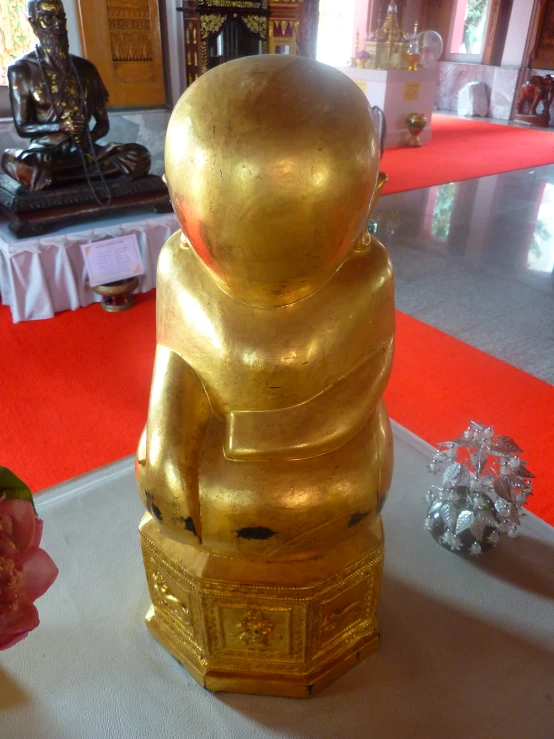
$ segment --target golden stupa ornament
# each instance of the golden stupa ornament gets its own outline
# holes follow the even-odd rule
[[[367,36],[365,43],[365,51],[368,56],[364,64],[365,68],[386,69],[409,69],[411,64],[408,56],[410,43],[402,31],[396,2],[389,2],[383,23],[378,24],[378,28]]]
[[[394,331],[393,277],[386,249],[368,234],[368,221],[386,177],[379,175],[379,142],[367,99],[357,86],[338,70],[305,58],[276,55],[248,57],[224,64],[205,74],[187,90],[172,113],[166,141],[166,176],[172,200],[183,230],[170,237],[159,258],[157,285],[157,347],[147,424],[137,453],[137,478],[147,512],[139,528],[152,605],[146,617],[149,631],[201,684],[212,690],[308,697],[379,646],[376,613],[383,559],[381,513],[392,474],[392,436],[382,397],[391,369]]]

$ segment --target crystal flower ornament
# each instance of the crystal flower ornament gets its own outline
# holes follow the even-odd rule
[[[425,496],[428,507],[425,526],[439,544],[448,550],[470,556],[476,556],[493,548],[498,542],[502,533],[513,539],[517,536],[523,512],[522,508],[532,491],[533,474],[526,468],[526,462],[521,459],[522,450],[511,438],[496,434],[493,427],[470,421],[467,429],[456,439],[440,443],[427,469],[435,475],[443,473],[440,486],[431,485]]]

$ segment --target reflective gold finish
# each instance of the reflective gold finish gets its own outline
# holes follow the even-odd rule
[[[259,558],[228,558],[199,547],[179,543],[164,536],[151,516],[146,513],[141,526],[141,541],[152,604],[147,616],[147,625],[150,632],[190,673],[198,682],[210,690],[255,693],[308,698],[377,648],[379,639],[375,614],[381,579],[383,551],[379,518],[355,546],[332,550],[318,560],[303,560],[287,567]]]
[[[367,233],[367,224],[377,197],[378,141],[367,99],[353,82],[336,70],[308,59],[281,55],[249,57],[222,65],[201,77],[181,98],[170,120],[166,144],[166,174],[172,200],[184,232],[172,235],[160,255],[157,286],[157,347],[147,425],[136,457],[140,493],[148,512],[141,526],[143,550],[153,605],[147,618],[150,631],[201,682],[210,689],[307,696],[376,648],[378,637],[374,613],[379,590],[382,554],[381,511],[392,473],[392,437],[381,396],[391,369],[395,311],[391,266],[384,247]]]
[[[410,113],[406,119],[407,126],[410,136],[406,143],[406,147],[416,148],[421,147],[422,143],[419,137],[427,122],[426,116],[424,114],[416,113]]]

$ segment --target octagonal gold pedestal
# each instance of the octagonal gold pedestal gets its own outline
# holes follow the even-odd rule
[[[140,527],[142,548],[152,604],[146,617],[149,631],[188,671],[199,683],[211,690],[308,698],[376,649],[380,640],[375,613],[381,582],[383,558],[383,537],[380,517],[352,542],[309,560],[263,561],[253,558],[232,558],[173,541],[161,535],[153,518],[146,513]]]

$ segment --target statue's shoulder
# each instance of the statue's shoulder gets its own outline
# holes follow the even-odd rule
[[[70,53],[70,57],[74,65],[79,73],[86,73],[89,75],[95,74],[96,76],[100,77],[99,73],[96,67],[93,63],[86,59],[82,57],[71,54]]]
[[[373,236],[370,245],[362,250],[353,252],[336,274],[335,278],[328,284],[330,293],[339,307],[343,305],[351,312],[355,313],[359,316],[368,316],[368,310],[373,317],[376,301],[391,305],[393,282],[393,274],[391,262],[386,248]]]
[[[380,284],[392,277],[392,267],[389,255],[387,249],[373,236],[369,247],[358,251],[354,251],[346,263],[347,268],[345,272],[348,276],[349,281],[354,277],[354,282],[359,286],[362,291],[366,291],[364,285],[369,280],[375,280],[378,276]]]
[[[34,51],[31,51],[15,60],[8,66],[8,72],[11,70],[15,72],[28,71],[32,67],[38,66],[36,55]]]
[[[161,250],[158,261],[158,272],[157,285],[160,286],[170,283],[181,282],[187,277],[187,271],[185,264],[189,262],[190,258],[190,247],[183,246],[181,239],[182,232],[179,230],[169,237]]]
[[[383,273],[390,273],[392,276],[392,266],[389,253],[385,246],[375,237],[373,236],[371,240],[371,245],[368,256],[373,267],[375,269]]]
[[[77,74],[80,79],[86,86],[88,103],[91,110],[96,110],[104,108],[109,98],[109,94],[103,83],[100,75],[94,64],[88,60],[71,54],[70,57]]]

